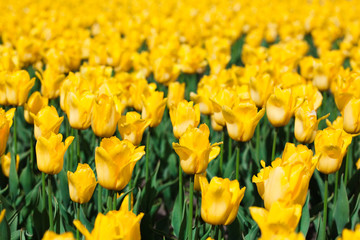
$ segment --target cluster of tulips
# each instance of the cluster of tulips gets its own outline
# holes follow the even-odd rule
[[[360,195],[358,189],[359,177],[354,168],[360,168],[360,158],[355,167],[354,159],[359,157],[357,137],[360,132],[360,5],[355,1],[261,1],[231,0],[109,1],[67,1],[27,1],[0,2],[0,150],[2,174],[0,188],[0,239],[13,239],[25,237],[31,239],[155,239],[159,238],[198,239],[303,239],[307,236],[323,239],[340,236],[343,240],[360,238]],[[156,224],[154,218],[166,218]],[[170,160],[176,154],[175,166]],[[159,226],[164,222],[167,230]]]

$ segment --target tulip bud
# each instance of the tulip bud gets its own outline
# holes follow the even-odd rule
[[[10,109],[6,113],[4,109],[0,108],[0,156],[1,156],[5,153],[7,141],[10,133],[10,127],[12,126],[14,114],[16,109],[14,108]]]
[[[352,98],[346,105],[344,108],[343,112],[343,116],[344,120],[343,125],[344,129],[347,133],[356,134],[360,133],[360,99],[358,99]]]
[[[5,176],[9,178],[10,170],[11,158],[11,154],[9,151],[8,153],[1,156],[1,165],[2,171]],[[19,166],[19,162],[20,158],[18,154],[16,156],[16,171],[18,170]]]
[[[43,137],[47,138],[53,133],[57,134],[59,132],[60,126],[62,122],[64,117],[59,117],[59,116],[55,107],[53,106],[47,106],[43,108],[35,115],[30,112],[31,117],[33,117],[34,121],[34,135],[36,139]]]
[[[122,139],[130,141],[131,143],[135,145],[139,145],[142,139],[144,130],[150,125],[151,120],[147,120],[141,119],[141,115],[139,113],[135,112],[128,112],[127,111],[126,116],[121,116],[118,123],[118,129],[122,138]]]
[[[54,232],[47,230],[49,231],[46,231],[42,239],[43,240],[75,240],[75,239],[72,232],[67,232],[60,234],[58,234]]]
[[[150,125],[150,127],[154,127],[158,126],[161,122],[165,108],[167,100],[167,98],[163,98],[164,94],[164,93],[160,91],[154,91],[147,97],[143,96],[142,99],[143,104],[142,111],[142,118],[147,120],[151,120]]]
[[[76,202],[81,204],[89,202],[92,196],[95,189],[97,183],[95,178],[95,174],[94,173],[88,164],[83,164],[79,163],[75,172],[73,173],[69,171],[67,173],[69,187],[70,197],[73,202]]]
[[[95,97],[92,93],[88,92],[68,92],[68,96],[67,96],[69,104],[67,115],[68,115],[69,122],[71,127],[75,129],[79,129],[84,130],[91,126],[91,111],[94,103]]]
[[[20,106],[24,104],[28,98],[28,94],[32,87],[34,86],[35,82],[35,78],[30,79],[30,77],[27,71],[23,70],[18,70],[11,74],[6,81],[6,92],[7,104],[12,105]]]
[[[176,107],[180,101],[181,101],[184,99],[185,89],[185,83],[180,83],[176,81],[169,84],[168,88],[167,101],[167,105],[170,110],[171,106],[175,106]]]
[[[41,96],[40,92],[36,91],[29,97],[29,98],[27,102],[24,107],[24,117],[27,123],[32,124],[34,123],[34,120],[30,114],[31,113],[35,115],[43,108],[48,105],[48,98]]]
[[[200,121],[200,112],[199,105],[197,104],[193,106],[193,102],[187,102],[186,100],[182,100],[177,106],[172,106],[170,110],[170,117],[173,127],[173,132],[176,138],[180,138],[182,134],[184,134],[188,127],[196,127],[199,125]]]
[[[207,223],[214,225],[228,225],[232,223],[236,217],[241,200],[243,199],[246,187],[240,189],[239,182],[236,180],[231,181],[226,178],[224,179],[216,177],[212,178],[210,185],[205,177],[200,177],[200,183],[202,196],[201,211],[201,216],[203,220]]]
[[[72,142],[74,138],[73,136],[67,137],[64,143],[62,141],[63,137],[61,133],[57,134],[51,132],[49,139],[42,136],[38,138],[36,145],[36,153],[37,163],[38,169],[42,172],[53,175],[58,173],[62,170],[63,166],[64,159],[64,155],[69,146]]]

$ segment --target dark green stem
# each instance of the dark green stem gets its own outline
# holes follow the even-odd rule
[[[228,147],[228,161],[230,161],[232,156],[232,140],[229,136]]]
[[[115,191],[113,191],[113,205],[112,210],[117,210],[117,192]]]
[[[131,211],[132,210],[131,207],[132,191],[130,191],[128,197],[128,210]],[[132,187],[132,177],[131,177],[128,185],[129,189],[133,188]]]
[[[222,177],[223,175],[223,162],[224,148],[224,144],[221,144],[220,149],[220,156],[219,171],[219,176]],[[221,141],[224,143],[225,134],[224,129],[221,134],[222,134],[221,137]]]
[[[76,208],[77,220],[81,221],[80,220],[80,203],[76,203]],[[80,234],[78,229],[77,228],[76,235],[76,239],[79,240],[80,238]]]
[[[101,213],[102,211],[102,188],[100,184],[98,184],[98,194],[97,192],[98,196],[98,201],[97,205],[98,203],[97,209],[98,207],[98,213]]]
[[[179,193],[180,202],[183,202],[183,181],[182,170],[180,162],[179,163],[178,171],[179,177],[179,191],[178,195]],[[181,212],[180,210],[181,214],[183,210],[182,208],[182,204],[180,204]]]
[[[222,227],[220,224],[218,227],[218,240],[221,240],[222,238]]]
[[[275,158],[276,146],[277,134],[278,130],[276,127],[274,130],[273,142],[272,149],[271,161],[273,161]]]
[[[193,213],[193,201],[194,183],[194,177],[192,174],[190,177],[189,195],[189,208],[188,223],[190,226],[188,230],[188,240],[192,240],[192,231]]]
[[[146,183],[148,183],[149,177],[149,162],[150,146],[150,128],[149,128],[147,133],[146,142],[146,147],[145,151],[146,149],[145,162],[145,168],[146,172],[145,177]]]
[[[80,156],[80,146],[81,130],[77,130],[77,147],[76,145],[77,149],[77,161],[78,163],[82,163]]]
[[[335,175],[335,182],[334,197],[334,205],[336,204],[338,193],[338,185],[339,171],[337,171]]]
[[[260,124],[258,124],[256,128],[256,161],[259,162],[260,162]]]
[[[49,230],[52,231],[54,231],[53,217],[52,200],[52,192],[51,179],[51,175],[49,175],[48,180],[48,201],[49,217],[49,222],[50,226]]]
[[[46,194],[45,189],[46,185],[45,180],[45,174],[46,173],[42,172],[42,199],[44,206],[45,209],[46,207]]]
[[[15,157],[11,159],[15,159],[15,163],[16,163],[17,149],[17,121],[16,116],[17,108],[15,108],[14,116],[13,119],[14,119],[13,121],[14,125],[13,132],[13,141],[14,139],[13,146],[13,155]]]
[[[348,173],[349,164],[349,160],[351,153],[350,149],[351,145],[350,146],[347,153],[346,157],[345,166],[344,182],[345,186],[347,185]]]
[[[323,233],[324,239],[326,239],[326,235],[327,219],[327,209],[328,193],[328,175],[325,175],[324,192],[324,201],[323,218]]]
[[[33,138],[34,138],[33,134],[31,134],[30,135],[30,162],[31,172],[33,172],[34,167],[33,163],[34,165],[34,142]],[[33,133],[33,131],[31,132]]]
[[[72,145],[70,145],[70,165],[69,169],[72,170],[74,162],[74,146]],[[75,129],[71,128],[71,136],[74,136],[74,130]]]
[[[238,143],[238,146],[236,148],[236,175],[235,173],[236,178],[235,179],[239,181],[239,172],[240,156],[240,147]]]

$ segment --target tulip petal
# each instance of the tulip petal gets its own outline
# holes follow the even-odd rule
[[[92,239],[92,238],[90,233],[82,223],[78,220],[74,220],[73,223],[77,229],[81,232],[82,236],[83,234],[87,240]],[[101,214],[100,212],[99,215]]]

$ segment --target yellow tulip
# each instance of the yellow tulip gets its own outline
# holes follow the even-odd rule
[[[295,117],[295,119],[294,132],[296,140],[303,143],[311,143],[314,141],[318,127],[319,122],[329,116],[329,114],[326,115],[318,119],[317,120],[317,116],[316,112],[310,104],[306,101],[296,110]]]
[[[360,168],[360,158],[359,158],[356,163],[356,167],[358,171]]]
[[[257,107],[263,107],[266,103],[267,100],[273,91],[274,86],[274,82],[272,78],[269,73],[264,73],[250,79],[250,90],[251,98],[255,103]]]
[[[190,98],[195,104],[199,104],[200,112],[205,115],[210,115],[214,112],[213,108],[213,104],[210,99],[211,98],[214,91],[214,87],[213,87],[209,84],[205,82],[202,80],[207,78],[203,78],[198,84],[197,93],[191,92],[190,94]]]
[[[79,163],[75,172],[73,173],[69,171],[67,173],[69,187],[70,197],[73,202],[76,202],[82,204],[88,202],[91,198],[95,189],[97,183],[96,180],[95,175],[93,171],[87,163],[83,164]]]
[[[357,224],[355,227],[354,231],[353,231],[349,229],[343,229],[342,234],[343,235],[336,240],[356,240],[360,239],[360,224]]]
[[[113,98],[110,97],[104,94],[102,94],[96,99],[92,109],[91,120],[91,127],[95,135],[99,137],[110,137],[115,134],[117,123],[119,118],[119,114],[117,113],[115,104]]]
[[[256,127],[258,123],[265,113],[265,108],[262,108],[258,113],[256,105],[250,100],[242,100],[232,108],[232,109],[226,106],[222,106],[222,113],[226,122],[227,129],[230,137],[237,141],[246,142],[250,140],[253,136]]]
[[[39,79],[41,83],[41,93],[46,97],[50,99],[54,99],[60,96],[60,89],[63,82],[65,78],[65,76],[54,67],[51,67],[51,65],[47,65],[47,67],[45,71],[36,72],[36,75]]]
[[[130,193],[128,194],[123,198],[120,208],[121,211],[128,211],[129,207],[129,199]],[[133,192],[131,192],[131,211],[133,210],[133,206],[134,202]],[[124,194],[124,193],[119,194],[121,195],[117,194],[117,198],[118,198]]]
[[[68,109],[67,113],[69,121],[71,127],[75,129],[79,129],[83,130],[89,128],[91,124],[91,111],[94,103],[95,97],[91,92],[86,91],[81,93],[79,92],[68,92],[68,97],[67,95],[69,105],[67,111]]]
[[[186,100],[182,100],[177,106],[172,106],[170,109],[170,117],[173,127],[173,132],[176,138],[180,138],[182,134],[184,134],[188,127],[196,127],[199,125],[200,121],[200,111],[199,106],[200,105],[196,104],[194,106],[192,101],[188,102]]]
[[[169,109],[173,106],[177,106],[179,102],[183,100],[184,99],[185,89],[185,83],[180,83],[176,81],[169,84],[168,88],[167,101],[167,105]]]
[[[259,240],[281,239],[294,240],[303,240],[305,239],[302,233],[296,233],[296,228],[298,224],[301,217],[302,211],[302,206],[298,204],[287,206],[279,202],[274,202],[274,203],[269,210],[263,208],[257,207],[251,207],[249,208],[251,216],[258,225],[261,231],[261,236]]]
[[[75,239],[72,232],[67,232],[60,234],[58,234],[54,232],[47,230],[49,231],[46,231],[42,239],[43,240],[75,240]]]
[[[47,138],[53,133],[57,134],[59,132],[60,126],[62,122],[64,117],[59,117],[58,113],[55,107],[53,106],[47,106],[43,108],[35,115],[32,113],[30,113],[34,120],[34,135],[36,139],[43,137]]]
[[[30,79],[30,77],[27,71],[23,70],[19,70],[14,72],[10,74],[6,80],[6,92],[7,104],[19,106],[24,105],[28,97],[28,94],[32,87],[34,86],[35,82],[35,78]]]
[[[141,141],[145,130],[150,124],[151,120],[149,120],[141,119],[141,115],[139,113],[135,112],[127,112],[125,116],[121,116],[118,123],[118,129],[122,138],[122,139],[130,141],[131,143],[135,145],[139,145]]]
[[[106,189],[119,191],[123,189],[128,183],[130,181],[133,169],[136,163],[145,153],[144,146],[138,147],[135,146],[130,142],[126,140],[121,141],[115,137],[105,138],[101,141],[100,146],[96,148],[95,153],[95,162],[98,180],[99,184]]]
[[[155,127],[159,125],[161,123],[167,100],[167,98],[164,98],[164,93],[160,91],[152,91],[150,95],[150,96],[147,97],[143,96],[142,101],[143,101],[142,114],[142,118],[147,120],[151,120],[150,125],[150,127]]]
[[[3,174],[7,177],[9,177],[10,171],[11,158],[11,154],[9,151],[8,153],[1,156],[1,166]],[[17,153],[16,158],[16,171],[18,170],[20,157],[19,156]]]
[[[194,175],[194,191],[198,191],[201,192],[200,179],[202,177],[206,177],[207,173],[205,170],[203,173],[199,173]]]
[[[34,114],[35,115],[43,108],[48,105],[48,98],[41,96],[40,92],[36,91],[28,98],[28,100],[26,104],[25,102],[24,111],[24,116],[25,120],[30,124],[34,124],[34,120],[30,113]]]
[[[105,238],[111,240],[119,239],[128,240],[141,240],[140,229],[140,222],[144,214],[142,213],[136,216],[133,212],[125,210],[120,210],[118,211],[110,211],[104,216],[101,212],[96,216],[94,227],[91,233],[87,230],[85,226],[78,220],[74,220],[74,224],[79,231],[84,235],[86,240],[97,240]]]
[[[336,129],[343,129],[343,118],[342,116],[338,116],[332,123],[327,119],[326,118],[326,123],[328,127]]]
[[[12,108],[6,112],[5,111],[4,109],[0,108],[0,156],[1,156],[5,153],[6,147],[6,146],[10,132],[10,127],[12,126],[14,114],[16,109],[14,108]]]
[[[266,103],[266,111],[267,117],[270,123],[275,127],[281,127],[287,125],[292,117],[297,106],[297,101],[292,96],[291,89],[285,89],[275,88],[275,90],[273,94],[272,93]]]
[[[175,151],[178,155],[180,159],[180,164],[183,170],[187,174],[197,174],[206,171],[209,162],[215,158],[220,152],[220,147],[217,146],[223,143],[222,142],[213,144],[211,145],[209,142],[209,138],[210,132],[208,126],[205,124],[201,124],[199,128],[188,128],[186,132],[181,136],[178,143],[173,143],[172,145]]]
[[[218,132],[223,130],[223,126],[218,124],[215,120],[214,114],[212,115],[211,116],[211,126],[214,131],[218,131]]]
[[[50,137],[46,138],[42,136],[38,138],[36,145],[36,153],[37,163],[38,169],[42,172],[53,175],[58,173],[62,170],[63,166],[64,159],[64,155],[69,146],[72,142],[74,138],[73,136],[67,137],[64,143],[62,142],[63,138],[62,134],[60,133],[56,135],[55,133],[51,132]]]
[[[310,83],[306,83],[308,84],[302,84],[292,87],[292,94],[295,100],[296,99],[302,99],[305,101],[307,100],[308,103],[313,106],[313,109],[316,110],[321,106],[323,98],[321,92],[314,86]]]
[[[225,177],[225,179],[221,178],[215,177],[211,179],[210,184],[205,177],[200,177],[199,182],[200,180],[201,192],[202,196],[201,211],[201,216],[203,220],[207,223],[214,225],[228,225],[232,223],[235,219],[237,215],[238,210],[240,203],[244,196],[246,187],[240,189],[239,182],[236,180],[231,181]]]
[[[340,169],[343,159],[347,151],[348,146],[352,143],[352,136],[341,129],[327,128],[326,129],[318,131],[316,135],[314,144],[315,146],[315,152],[321,154],[317,168],[321,173],[327,174],[334,173]]]
[[[0,224],[5,217],[5,215],[6,209],[3,209],[0,214]]]
[[[157,59],[153,61],[152,67],[153,65],[153,71],[155,80],[159,83],[166,85],[176,80],[178,77],[180,73],[180,66],[176,63],[174,61],[172,57],[173,56],[166,55],[162,55],[155,58]]]
[[[344,129],[347,133],[356,134],[360,133],[360,98],[358,99],[352,98],[345,106],[343,112],[343,120],[344,118],[343,127]]]

